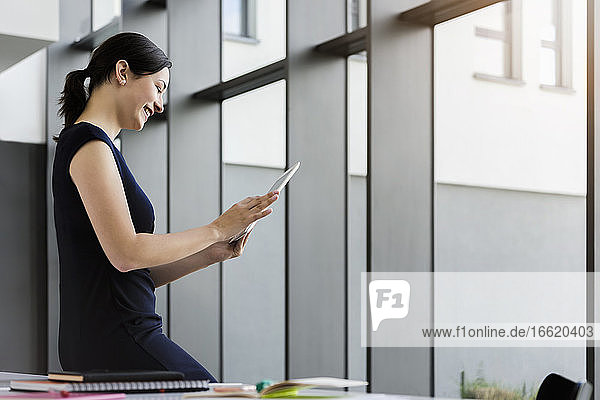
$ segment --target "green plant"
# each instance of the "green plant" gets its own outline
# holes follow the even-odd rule
[[[513,388],[508,388],[495,382],[487,382],[482,376],[478,376],[475,380],[466,380],[464,371],[461,371],[460,376],[460,392],[461,398],[491,400],[535,400],[537,393],[537,389],[530,388],[528,391],[524,382],[521,389]]]

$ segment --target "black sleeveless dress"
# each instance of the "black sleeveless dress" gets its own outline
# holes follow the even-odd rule
[[[154,233],[154,211],[151,203],[134,178],[120,152],[102,129],[90,123],[81,122],[62,130],[56,151],[53,167],[52,182],[55,224],[60,264],[60,301],[59,358],[63,369],[68,371],[113,370],[167,370],[184,372],[186,379],[208,379],[215,383],[215,378],[189,354],[162,333],[162,318],[155,311],[155,286],[148,269],[140,269],[124,273],[118,271],[109,261],[101,247],[69,171],[70,162],[78,149],[90,140],[101,140],[112,150],[120,174],[133,224],[137,233]]]

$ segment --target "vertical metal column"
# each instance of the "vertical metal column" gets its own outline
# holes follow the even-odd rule
[[[586,208],[586,287],[587,291],[586,298],[586,323],[594,323],[597,319],[598,307],[596,307],[596,291],[599,287],[595,276],[597,260],[596,253],[600,236],[598,232],[599,223],[597,224],[598,215],[596,211],[600,206],[600,197],[596,195],[596,180],[600,177],[598,160],[598,128],[595,122],[598,114],[598,104],[597,100],[598,84],[595,78],[598,74],[599,66],[595,61],[598,57],[600,38],[600,33],[597,22],[600,17],[600,8],[595,0],[587,0],[587,7],[587,185]],[[593,384],[599,381],[597,376],[596,361],[596,345],[594,341],[588,341],[586,351],[586,380]],[[594,399],[600,398],[597,387],[594,387]]]
[[[288,153],[286,158],[289,165],[301,160],[302,165],[288,189],[287,286],[288,337],[287,342],[287,377],[294,377],[326,375],[343,377],[346,372],[345,270],[346,186],[345,84],[346,61],[342,58],[316,53],[313,49],[315,45],[345,33],[346,3],[342,1],[324,3],[317,0],[287,1],[287,47],[289,67],[287,90],[288,119],[287,130]]]
[[[368,197],[369,230],[368,235],[368,270],[372,272],[432,271],[433,265],[432,247],[433,235],[432,189],[433,159],[432,90],[432,57],[433,33],[431,28],[398,21],[399,13],[419,5],[422,1],[399,2],[394,0],[375,0],[369,2],[368,71],[368,160],[369,164]],[[430,396],[432,381],[432,348],[371,348],[368,355],[370,391]]]
[[[168,3],[168,22],[169,54],[174,64],[171,70],[168,116],[169,132],[170,231],[175,232],[207,224],[220,214],[220,164],[221,160],[220,119],[220,104],[212,102],[201,103],[191,98],[192,93],[218,83],[220,79],[221,44],[220,35],[220,1],[179,0]],[[221,355],[220,342],[220,266],[212,266],[171,284],[170,301],[171,338],[189,352],[219,380]]]

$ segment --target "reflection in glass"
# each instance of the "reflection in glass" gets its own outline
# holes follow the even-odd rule
[[[540,50],[540,83],[547,85],[557,85],[556,78],[556,55],[554,49],[546,48],[542,47]]]
[[[227,34],[232,35],[244,36],[244,31],[243,22],[247,17],[244,12],[242,4],[244,0],[223,0],[223,32]]]
[[[540,6],[539,8],[540,12],[539,16],[540,24],[540,36],[541,40],[554,41],[556,40],[556,0],[540,0]]]
[[[222,106],[222,142],[223,162],[228,164],[249,165],[283,169],[286,165],[285,153],[286,141],[285,131],[286,117],[286,108],[285,96],[286,80],[281,80],[223,101]]]
[[[226,81],[270,64],[285,58],[286,54],[286,0],[222,0],[223,13],[222,18],[223,39],[222,44],[222,80]]]
[[[491,75],[500,76],[505,76],[505,55],[506,47],[504,42],[481,37],[476,37],[475,42],[475,46],[476,50],[474,60],[474,71]]]
[[[283,380],[285,376],[286,305],[285,264],[285,242],[286,188],[283,188],[279,199],[272,206],[272,214],[258,222],[250,234],[248,244],[242,256],[225,262],[222,271],[222,358],[223,382],[257,382],[267,377],[274,380]],[[286,159],[286,81],[282,80],[222,101],[222,210],[227,209],[244,198],[265,193],[273,183],[284,171]],[[260,360],[260,362],[248,362],[248,360]],[[260,314],[260,323],[256,322]]]
[[[509,21],[509,12],[510,8],[507,2],[501,2],[485,8],[477,12],[477,22],[474,29],[476,39],[475,41],[477,48],[474,54],[475,72],[502,77],[511,77],[511,67],[510,69],[511,57],[510,49],[511,43],[511,31]]]
[[[560,28],[554,31],[548,27],[554,18],[546,6],[559,2],[539,1],[522,1],[522,25],[516,27],[522,36],[521,61],[525,85],[507,85],[503,79],[491,82],[472,78],[475,72],[499,73],[501,64],[500,6],[486,8],[434,26],[434,263],[436,272],[585,271],[586,128],[586,2],[572,2],[572,13],[567,21],[572,28],[572,55],[573,93],[540,90],[538,83],[557,84],[556,50],[540,45],[540,41],[560,37]],[[549,371],[560,370],[565,376],[585,377],[585,349],[581,347],[567,348],[524,348],[435,348],[434,353],[435,396],[456,397],[461,395],[460,378],[463,371],[465,382],[496,382],[504,388],[531,391]],[[489,33],[490,39],[474,33],[478,30]],[[516,311],[507,309],[507,318],[515,317]],[[579,315],[586,310],[572,310]]]

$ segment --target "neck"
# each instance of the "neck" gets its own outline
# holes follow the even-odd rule
[[[99,127],[114,141],[121,129],[118,122],[115,103],[111,100],[115,97],[106,92],[105,88],[97,88],[92,94],[89,99],[82,114],[78,117],[75,123],[82,122],[88,122]]]

